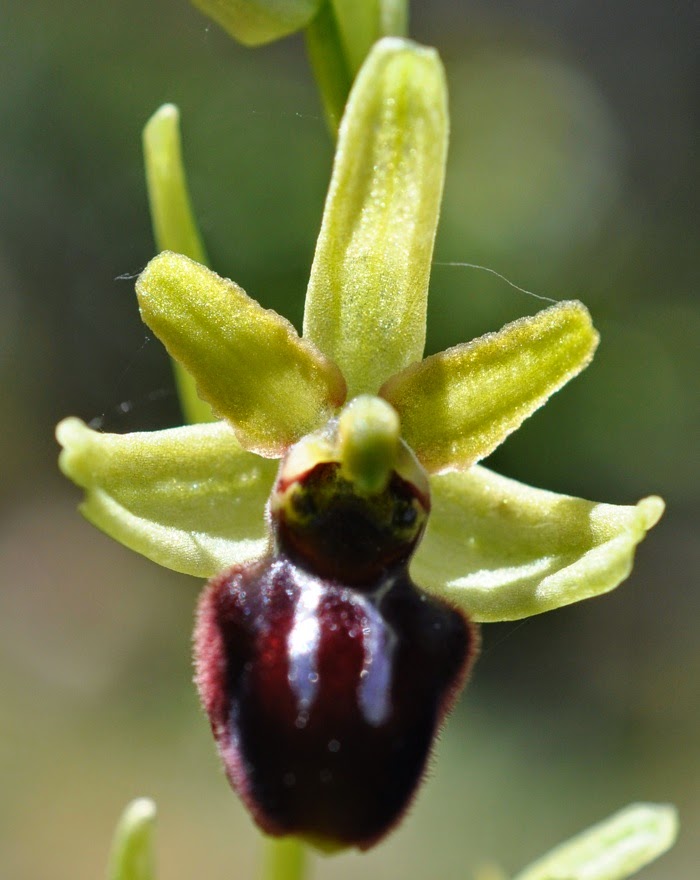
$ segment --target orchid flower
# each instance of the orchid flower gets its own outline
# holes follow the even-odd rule
[[[136,282],[141,314],[197,391],[191,408],[212,421],[151,433],[104,435],[69,417],[57,429],[63,472],[86,491],[81,511],[98,528],[161,565],[211,581],[201,600],[196,640],[198,685],[229,777],[266,832],[299,835],[324,848],[372,845],[399,818],[415,790],[436,730],[464,680],[478,643],[476,623],[520,619],[610,591],[630,574],[636,546],[664,512],[662,499],[652,496],[628,507],[599,503],[536,489],[496,474],[479,464],[531,414],[590,362],[599,339],[583,304],[565,301],[445,352],[423,358],[429,277],[443,185],[448,135],[447,94],[438,54],[401,38],[386,38],[376,43],[356,78],[341,122],[332,177],[308,287],[302,336],[282,316],[261,307],[237,285],[183,254],[165,251],[152,260]],[[322,791],[352,793],[352,774],[364,778],[358,758],[342,765],[351,727],[365,754],[398,712],[401,722],[377,754],[374,776],[382,772],[400,794],[363,825],[358,818],[371,799],[331,811]],[[330,633],[338,630],[361,651],[334,672],[337,691],[355,696],[351,717],[339,720],[327,686],[328,671],[344,649]],[[386,768],[393,744],[409,726],[422,740],[393,776]],[[265,667],[262,659],[282,640],[285,665]],[[274,769],[259,770],[261,742],[275,756]],[[413,699],[398,696],[407,678],[417,681]],[[428,618],[441,639],[432,643],[421,627]],[[298,757],[311,741],[326,752]],[[296,757],[287,765],[284,747],[293,740]],[[331,727],[315,727],[314,714],[324,716]],[[434,681],[417,673],[434,664]],[[314,784],[298,779],[311,766]]]

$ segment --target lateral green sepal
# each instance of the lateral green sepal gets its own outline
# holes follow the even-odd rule
[[[356,78],[341,123],[333,173],[307,292],[303,334],[339,365],[348,383],[349,396],[375,393],[386,379],[423,355],[428,283],[443,182],[448,132],[447,99],[443,68],[435,51],[398,38],[386,38],[375,44]]]
[[[89,521],[119,542],[165,567],[200,577],[209,577],[229,565],[262,555],[267,548],[268,538],[264,510],[277,470],[277,464],[241,449],[228,423],[218,422],[145,433],[105,434],[92,430],[77,418],[67,418],[57,426],[56,436],[63,449],[58,462],[63,473],[86,491],[80,510]]]
[[[512,322],[500,330],[432,356],[394,376],[385,383],[379,393],[399,412],[404,437],[426,469],[432,473],[452,469],[465,469],[488,455],[551,395],[577,374],[589,363],[598,344],[598,337],[586,308],[580,302],[562,302],[529,317]]]
[[[417,582],[428,591],[445,597],[476,621],[493,622],[521,619],[608,592],[622,582],[632,570],[635,547],[662,516],[665,503],[655,495],[644,499],[634,507],[598,503],[537,489],[504,477],[477,465],[465,472],[453,472],[431,476],[432,510],[425,536],[415,556],[411,571]]]
[[[208,402],[217,415],[229,420],[243,448],[267,457],[279,457],[296,441],[325,422],[345,399],[345,382],[338,368],[311,343],[301,339],[288,321],[273,311],[264,309],[233,282],[181,255],[165,252],[152,260],[138,279],[136,286],[142,318],[165,345],[170,355],[179,361],[195,379],[200,397]]]

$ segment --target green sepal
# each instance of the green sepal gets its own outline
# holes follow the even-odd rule
[[[625,880],[668,850],[673,844],[677,835],[678,822],[675,808],[669,805],[633,804],[559,846],[516,876],[515,880]]]
[[[140,798],[131,802],[124,811],[117,826],[113,839],[107,873],[108,880],[155,880],[153,844],[152,839],[156,813],[156,807],[153,801],[147,798]]]
[[[290,323],[273,311],[264,309],[235,284],[182,255],[164,252],[150,262],[136,283],[142,318],[165,345],[169,353],[183,365],[195,379],[200,397],[208,402],[217,415],[229,420],[243,448],[267,457],[280,457],[290,445],[325,422],[345,398],[345,383],[337,367],[308,341],[300,339]]]
[[[362,393],[373,394],[392,375],[423,356],[428,282],[443,183],[448,131],[447,99],[443,68],[435,51],[397,38],[386,38],[376,43],[355,80],[342,121],[332,176],[306,298],[303,334],[339,365],[346,379],[350,398]]]
[[[249,560],[264,553],[269,542],[264,513],[277,470],[277,463],[242,450],[229,425],[219,422],[151,432],[120,435],[95,432],[77,418],[67,418],[58,425],[56,435],[63,448],[59,461],[62,472],[86,491],[80,511],[93,524],[119,542],[165,567],[200,577],[210,577],[228,565]]]
[[[404,437],[426,469],[433,473],[451,469],[465,469],[488,455],[533,412],[545,403],[548,397],[581,371],[590,361],[599,341],[586,308],[580,302],[563,302],[542,311],[534,316],[517,320],[500,330],[432,356],[394,376],[381,388],[380,393],[399,413]]]
[[[431,476],[432,509],[425,536],[417,551],[410,571],[423,589],[445,597],[476,621],[493,622],[521,619],[608,592],[630,575],[636,546],[664,512],[664,501],[653,495],[633,506],[601,504],[530,487],[477,465],[465,472],[453,472]]]
[[[299,30],[308,24],[325,0],[192,0],[194,5],[214,20],[238,41],[248,46],[262,45],[280,38]]]

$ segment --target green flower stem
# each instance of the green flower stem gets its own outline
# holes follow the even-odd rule
[[[157,251],[170,250],[187,256],[200,263],[207,264],[207,256],[193,214],[182,157],[178,107],[172,104],[165,104],[156,111],[145,126],[143,133],[143,144],[148,197]],[[189,423],[210,422],[216,420],[210,406],[199,398],[193,377],[174,360],[173,365],[179,397],[185,420]]]
[[[267,838],[263,874],[263,880],[302,880],[306,875],[307,855],[304,845],[296,838],[287,838],[281,839]]]
[[[307,52],[319,88],[326,117],[332,135],[336,137],[348,95],[355,77],[374,43],[384,36],[406,36],[408,27],[408,0],[370,0],[360,3],[355,0],[327,0],[306,29]]]
[[[352,79],[347,60],[343,51],[337,21],[330,3],[325,3],[318,14],[306,28],[306,42],[309,59],[319,90],[326,120],[332,136],[336,137],[344,106],[352,83]]]
[[[380,0],[379,7],[379,19],[381,34],[383,36],[408,36],[409,18],[408,0]]]
[[[153,827],[156,815],[156,808],[154,802],[147,798],[139,798],[129,804],[122,815],[114,835],[107,874],[108,880],[155,880],[152,838]]]

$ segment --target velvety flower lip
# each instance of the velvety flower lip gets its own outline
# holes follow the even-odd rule
[[[335,163],[307,295],[303,337],[278,315],[262,308],[236,285],[185,256],[164,252],[152,260],[136,284],[143,318],[195,380],[199,394],[224,421],[145,434],[111,435],[94,432],[75,417],[58,426],[62,471],[84,489],[83,515],[107,533],[162,565],[204,578],[258,556],[267,545],[266,502],[274,483],[277,459],[298,440],[337,416],[341,404],[360,395],[381,395],[397,412],[403,436],[429,474],[433,507],[425,537],[414,558],[412,572],[426,590],[444,596],[477,621],[517,619],[606,592],[630,574],[635,547],[663,513],[663,501],[653,496],[632,507],[601,504],[538,490],[497,475],[478,464],[552,394],[587,366],[599,341],[586,308],[577,302],[562,302],[486,336],[423,360],[427,290],[443,182],[448,132],[445,78],[437,53],[405,40],[389,37],[376,44],[356,78],[340,128]]]

